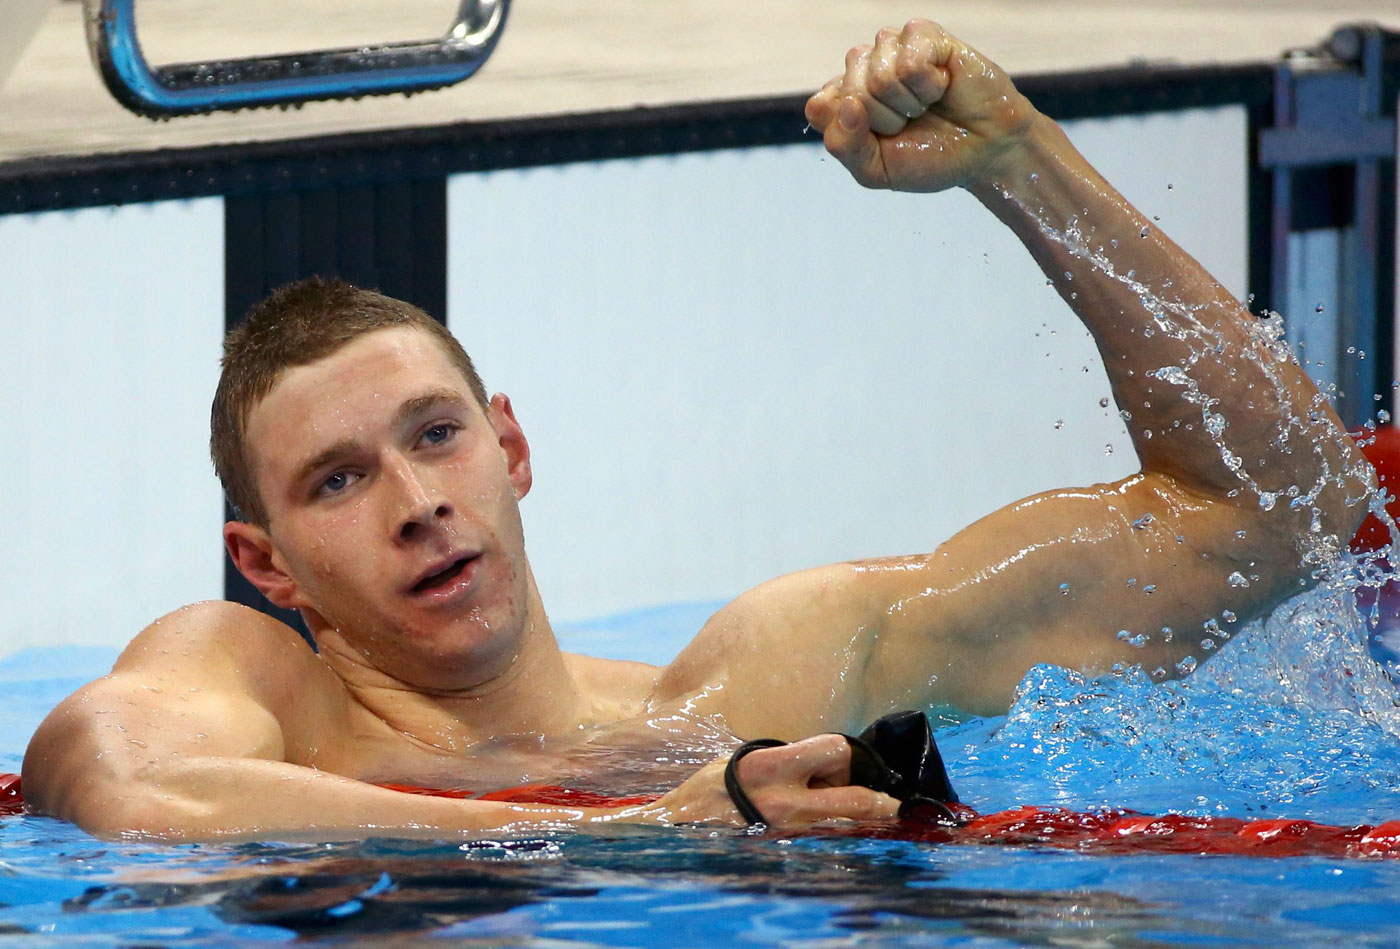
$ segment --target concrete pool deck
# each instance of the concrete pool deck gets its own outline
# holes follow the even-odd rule
[[[876,0],[813,3],[809,0],[610,0],[592,5],[554,0],[517,0],[498,51],[478,76],[450,90],[351,102],[319,103],[289,112],[268,110],[154,122],[127,113],[107,93],[87,58],[79,3],[67,0],[52,10],[0,91],[0,161],[273,140],[345,132],[794,94],[811,90],[839,69],[845,48],[870,39],[876,29],[918,15],[933,16],[1017,75],[1154,64],[1232,64],[1273,61],[1285,49],[1316,44],[1340,23],[1374,19],[1400,28],[1400,14],[1389,0],[1345,0],[1325,5],[1307,0],[1034,0],[910,4]],[[140,0],[141,39],[153,64],[431,37],[440,34],[454,11],[448,0],[299,0],[241,0],[236,4],[196,0]]]

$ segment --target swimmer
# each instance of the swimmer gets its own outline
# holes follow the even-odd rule
[[[394,836],[449,837],[613,822],[742,824],[723,780],[727,753],[744,738],[792,741],[751,752],[735,768],[750,804],[774,827],[893,816],[897,801],[851,782],[850,746],[841,736],[892,710],[948,704],[976,714],[1004,713],[1024,672],[1047,661],[1097,674],[1120,662],[1167,670],[1200,649],[1207,622],[1230,628],[1259,616],[1312,581],[1299,551],[1323,538],[1348,539],[1363,516],[1372,474],[1307,376],[1216,281],[1105,182],[995,64],[928,21],[915,20],[847,53],[844,70],[807,102],[807,120],[862,186],[923,193],[962,186],[1018,236],[1096,341],[1143,468],[1121,482],[1046,492],[976,521],[930,553],[829,566],[771,580],[724,606],[666,668],[566,654],[557,645],[525,551],[518,505],[532,487],[529,445],[507,396],[488,396],[457,342],[411,306],[334,282],[308,281],[274,293],[229,338],[213,418],[213,451],[224,488],[242,516],[223,528],[232,562],[272,603],[301,611],[319,652],[277,620],[229,602],[193,604],[139,633],[108,675],[82,688],[49,715],[28,745],[22,781],[30,807],[96,833],[177,840]],[[679,743],[699,756],[656,802],[601,809],[413,796],[377,786],[390,783],[489,789],[586,769],[592,747],[629,747],[644,761]],[[879,266],[879,248],[844,249],[835,235],[831,257],[814,265],[812,280],[840,280],[845,269]],[[916,273],[889,273],[889,306],[939,294]],[[1303,504],[1260,502],[1294,484],[1316,493]],[[1001,333],[1005,315],[968,313]],[[1106,247],[1113,271],[1094,259]]]

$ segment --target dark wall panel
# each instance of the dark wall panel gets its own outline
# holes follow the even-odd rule
[[[446,178],[433,176],[394,182],[315,187],[227,197],[225,201],[225,327],[230,330],[241,322],[249,308],[279,286],[308,276],[335,276],[416,304],[442,323],[446,317]],[[306,634],[299,615],[273,606],[225,559],[226,598],[270,613]]]

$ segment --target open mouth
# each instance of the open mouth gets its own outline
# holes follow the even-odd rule
[[[465,557],[453,562],[443,570],[425,577],[412,587],[413,593],[425,593],[444,587],[452,583],[462,572],[470,561],[471,557]]]

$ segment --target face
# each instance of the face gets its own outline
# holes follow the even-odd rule
[[[505,397],[497,395],[485,412],[431,336],[411,327],[374,331],[321,361],[288,371],[250,414],[246,444],[268,516],[266,532],[247,524],[225,528],[236,562],[276,604],[306,610],[318,636],[336,635],[377,669],[418,688],[465,688],[489,680],[510,666],[527,625],[531,597],[517,501],[530,489],[529,449]]]

